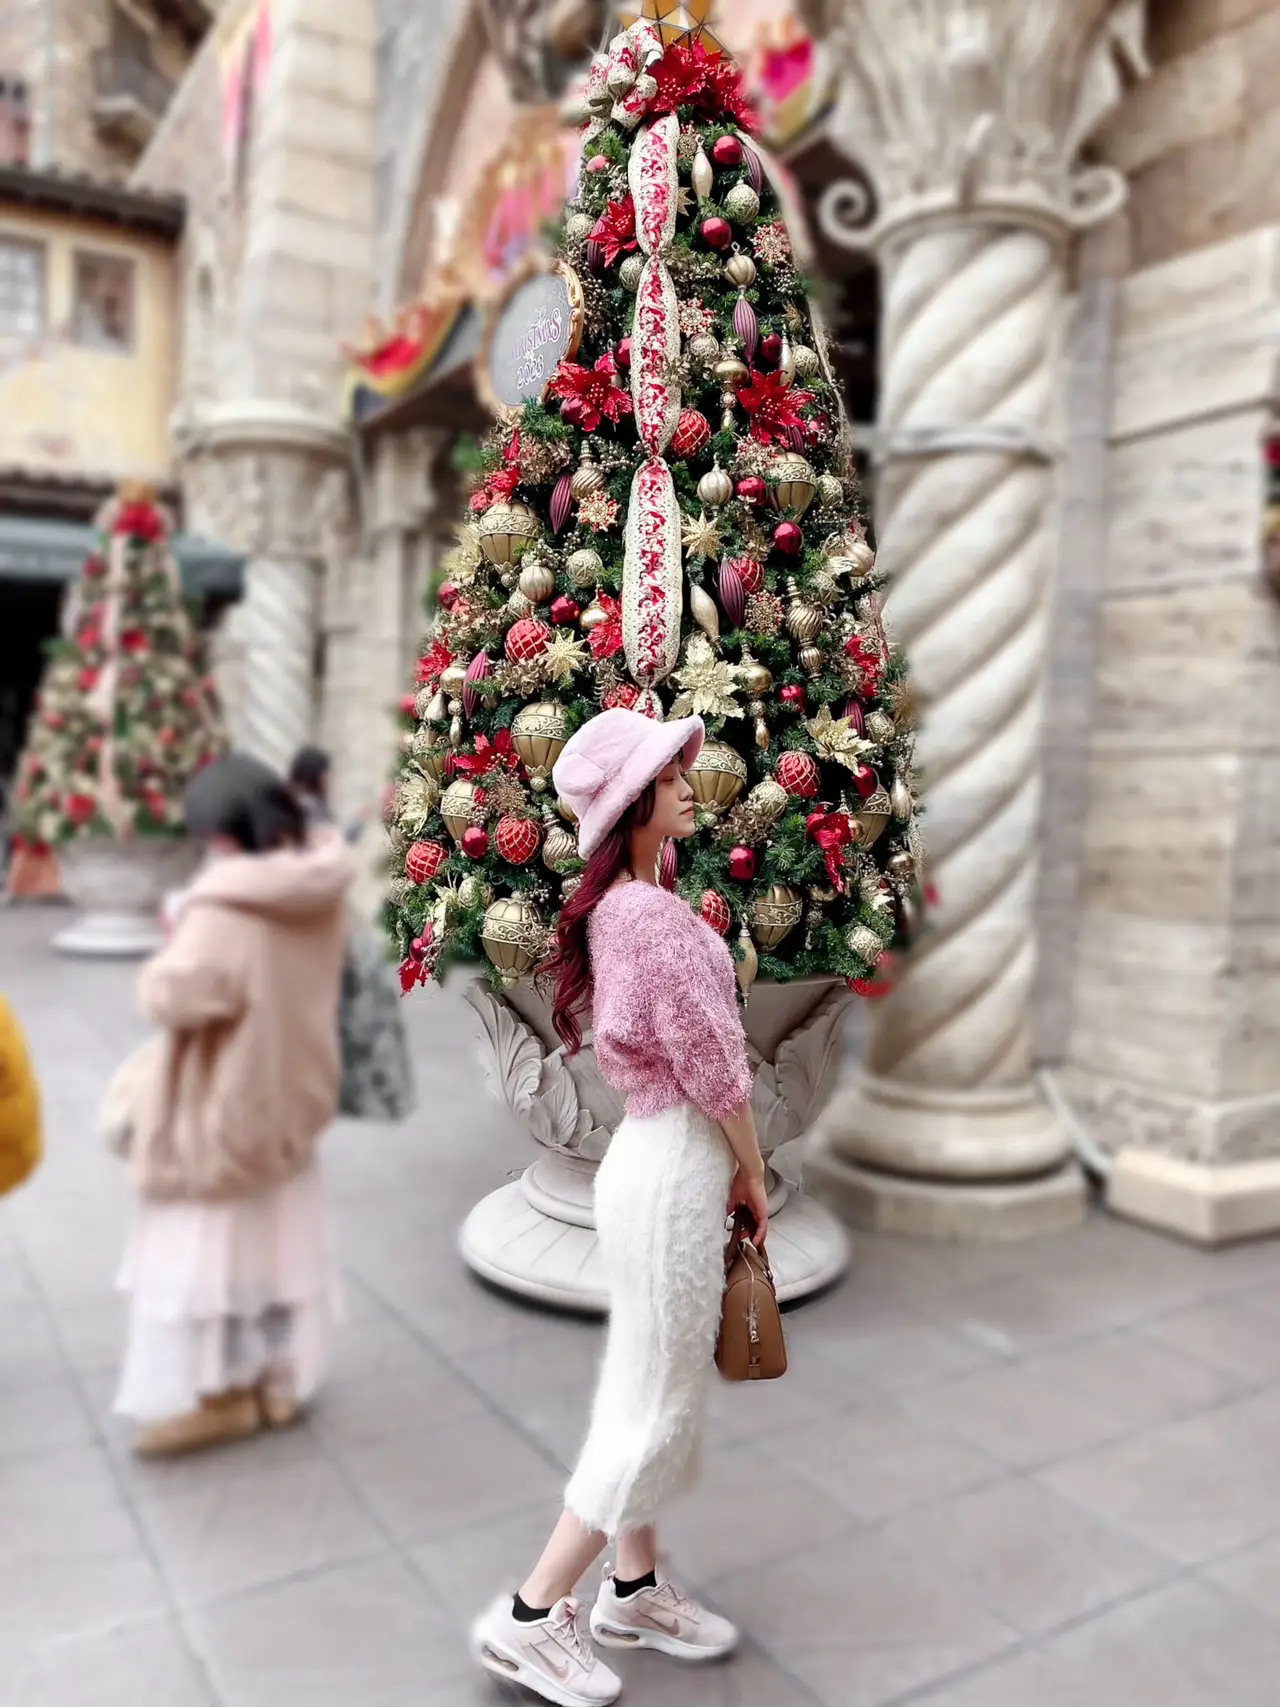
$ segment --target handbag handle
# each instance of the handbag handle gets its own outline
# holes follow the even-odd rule
[[[732,1228],[726,1250],[726,1268],[731,1264],[739,1250],[744,1248],[757,1260],[772,1285],[773,1278],[764,1243],[756,1244],[753,1236],[756,1230],[755,1217],[746,1205],[739,1204],[733,1209]]]

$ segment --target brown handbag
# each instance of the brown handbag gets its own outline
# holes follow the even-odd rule
[[[733,1225],[726,1250],[726,1280],[714,1363],[723,1379],[734,1382],[775,1379],[785,1374],[787,1367],[786,1345],[774,1283],[763,1244],[758,1250],[750,1241],[754,1223],[749,1211],[740,1205],[734,1212]]]

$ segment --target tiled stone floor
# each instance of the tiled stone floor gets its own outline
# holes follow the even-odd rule
[[[108,1412],[121,1318],[110,1284],[129,1205],[125,1178],[95,1137],[95,1108],[107,1073],[138,1034],[127,969],[54,960],[52,914],[0,911],[0,983],[30,1028],[48,1101],[49,1158],[35,1183],[0,1206],[0,1707],[387,1707],[501,1707],[515,1698],[469,1669],[464,1620],[530,1557],[551,1518],[585,1413],[599,1329],[524,1310],[474,1285],[453,1253],[463,1211],[528,1154],[482,1088],[461,1003],[435,993],[414,1001],[422,1112],[402,1130],[343,1127],[326,1151],[351,1308],[334,1379],[306,1428],[195,1462],[142,1467]],[[639,1707],[870,1707],[1273,1707],[1280,1698],[1280,1244],[1206,1255],[1098,1217],[1072,1235],[1010,1248],[943,1248],[863,1239],[848,1283],[790,1318],[793,1373],[762,1391],[717,1390],[704,1484],[668,1526],[669,1547],[686,1577],[751,1632],[746,1652],[724,1668],[690,1674],[653,1655],[630,1657],[627,1697]]]

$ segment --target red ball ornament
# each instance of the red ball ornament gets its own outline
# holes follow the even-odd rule
[[[744,501],[754,505],[764,504],[768,496],[768,489],[765,481],[761,476],[749,475],[738,480],[736,488],[737,496]]]
[[[710,248],[722,251],[728,248],[732,241],[732,228],[727,220],[718,216],[711,216],[701,221],[701,236]],[[779,338],[779,350],[781,345]]]
[[[744,882],[750,881],[755,877],[758,863],[755,851],[748,847],[740,845],[731,849],[728,859],[729,874],[735,881]]]
[[[400,715],[408,717],[416,715],[416,696],[412,694],[401,695],[398,703],[398,707]],[[187,703],[195,704],[195,695]]]
[[[715,164],[725,168],[731,168],[740,165],[743,159],[743,148],[738,138],[730,135],[725,135],[716,140],[712,148],[712,156]]]
[[[421,885],[431,880],[443,866],[448,856],[445,848],[438,841],[422,840],[413,843],[407,851],[405,862],[405,872],[408,879],[415,884]]]
[[[776,549],[788,555],[798,555],[803,547],[803,531],[797,523],[790,521],[782,521],[774,530],[773,539]]]
[[[630,710],[635,707],[640,697],[640,690],[632,683],[621,683],[605,692],[602,704],[604,709],[622,708]]]
[[[798,711],[804,711],[806,700],[804,685],[792,683],[783,685],[779,691],[779,697],[782,702]]]
[[[77,680],[79,690],[84,693],[90,693],[96,688],[99,678],[99,673],[97,669],[90,667],[86,667],[79,672]]]
[[[531,662],[547,649],[551,638],[548,627],[533,618],[522,618],[512,625],[506,636],[504,648],[507,660],[515,664]]]
[[[620,340],[616,348],[616,361],[619,368],[625,371],[630,368],[632,348],[631,339],[628,335]]]
[[[560,595],[552,602],[549,612],[552,622],[558,625],[570,625],[576,623],[581,614],[581,604],[569,595]]]
[[[829,815],[823,807],[809,813],[806,819],[806,835],[812,837],[815,833],[825,822]]]
[[[775,331],[767,334],[761,339],[759,349],[763,365],[771,368],[776,367],[781,357],[783,340],[780,334]]]
[[[777,765],[776,776],[779,783],[788,793],[801,798],[812,798],[817,795],[820,782],[819,766],[812,756],[803,752],[792,751],[782,754]]]
[[[711,439],[711,426],[705,415],[695,408],[685,408],[681,412],[671,445],[676,455],[685,458],[695,455]]]
[[[600,152],[587,161],[584,169],[594,174],[598,174],[606,172],[610,169],[611,163],[607,155]]]
[[[495,840],[498,852],[508,863],[519,866],[526,864],[537,854],[541,839],[540,833],[536,824],[526,819],[508,815],[499,821],[495,834]]]
[[[472,825],[464,832],[461,843],[461,849],[466,857],[476,860],[484,858],[489,849],[489,836],[487,830],[480,826]]]
[[[726,936],[732,923],[730,910],[726,901],[718,892],[708,889],[702,896],[700,908],[701,917],[720,936]]]
[[[460,590],[454,583],[446,582],[440,586],[438,593],[438,601],[442,609],[447,611],[452,609],[460,596]]]

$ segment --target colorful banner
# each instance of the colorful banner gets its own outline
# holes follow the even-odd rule
[[[264,95],[271,57],[273,37],[270,0],[257,0],[231,28],[219,49],[222,89],[222,141],[224,157],[231,166],[236,167],[249,140],[253,112]]]

